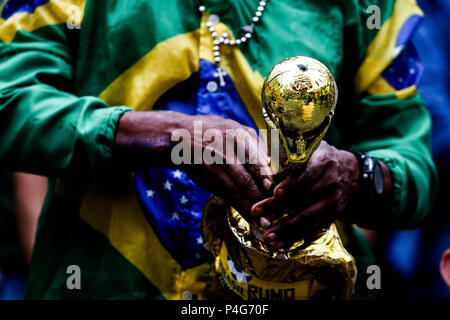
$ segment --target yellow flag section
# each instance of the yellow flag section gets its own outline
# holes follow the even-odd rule
[[[175,85],[187,79],[195,72],[199,72],[199,58],[213,62],[213,49],[212,38],[205,23],[208,14],[202,20],[201,27],[194,31],[172,37],[158,44],[147,54],[114,81],[98,96],[111,106],[126,105],[138,111],[150,111],[158,98]],[[221,46],[222,59],[220,67],[226,71],[233,80],[235,86],[247,109],[258,127],[264,128],[265,124],[261,112],[261,90],[263,82],[263,78],[257,71],[253,71],[239,48]],[[225,24],[220,23],[215,26],[218,33],[226,32],[232,34]]]
[[[396,50],[395,46],[398,35],[405,22],[413,15],[419,15],[423,16],[423,12],[417,4],[415,0],[397,0],[391,17],[385,22],[368,48],[364,59],[356,74],[355,79],[356,92],[359,94],[366,92],[372,95],[380,95],[394,93],[400,99],[409,97],[415,95],[417,90],[415,85],[401,90],[397,90],[390,85],[382,76],[382,72],[386,69],[396,56]]]
[[[94,187],[87,192],[83,200],[80,216],[95,229],[108,237],[110,242],[122,255],[142,272],[159,290],[167,299],[182,299],[182,293],[187,290],[201,298],[206,283],[197,279],[209,274],[210,266],[205,264],[194,268],[183,271],[179,263],[173,259],[159,241],[155,233],[149,225],[141,210],[130,181],[129,185],[112,196],[110,191]]]
[[[216,261],[216,267],[220,279],[227,287],[244,300],[304,300],[309,299],[307,294],[319,291],[325,288],[323,285],[319,284],[317,280],[313,277],[297,282],[287,283],[263,281],[240,270],[228,256],[226,246],[223,242],[219,257]]]
[[[110,84],[99,96],[103,100],[112,106],[123,105],[129,106],[137,111],[149,111],[161,95],[177,84],[188,79],[191,75],[199,70],[199,56],[198,52],[199,30],[187,33],[178,35],[168,39],[158,44],[147,54]]]
[[[96,230],[107,236],[110,242],[123,256],[140,270],[161,292],[168,299],[181,299],[184,291],[189,291],[200,299],[206,298],[203,293],[213,271],[214,265],[205,264],[185,270],[171,256],[163,246],[150,226],[141,210],[133,188],[132,177],[128,183],[120,186],[114,193],[98,186],[92,186],[84,195],[80,213],[82,218]],[[200,29],[172,37],[158,44],[154,48],[114,81],[99,96],[110,105],[125,105],[140,111],[149,111],[159,97],[176,84],[189,78],[193,72],[199,72],[199,58],[213,62],[212,40],[203,18]],[[257,125],[262,129],[265,125],[261,112],[261,103],[260,96],[263,80],[260,74],[252,70],[239,48],[229,48],[223,51],[221,67],[231,76],[246,107]],[[232,33],[223,23],[216,25],[216,31]]]
[[[52,0],[47,3],[37,7],[33,13],[25,12],[20,12],[15,14],[7,20],[0,18],[0,40],[5,43],[8,43],[12,41],[19,30],[30,32],[42,27],[69,22],[76,24],[81,24],[86,0]]]

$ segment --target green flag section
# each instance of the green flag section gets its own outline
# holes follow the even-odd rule
[[[29,278],[27,290],[27,299],[165,299],[158,290],[147,280],[145,276],[126,259],[113,247],[105,236],[95,231],[84,221],[80,218],[76,204],[68,205],[71,200],[53,194],[51,202],[49,198],[45,210],[50,213],[41,219],[39,227],[39,234],[48,230],[55,230],[55,232],[47,233],[42,241],[37,241],[32,260],[40,261],[33,266]],[[80,271],[79,289],[70,289],[70,277],[72,273],[68,272],[68,267],[76,265]],[[54,189],[54,185],[50,185],[50,189]],[[151,251],[146,253],[152,255]]]
[[[112,147],[118,120],[123,113],[132,110],[151,111],[168,91],[199,73],[201,61],[213,62],[212,40],[205,23],[211,14],[218,14],[222,20],[215,26],[218,33],[227,32],[234,38],[242,36],[241,27],[248,24],[256,8],[256,1],[205,1],[208,11],[202,17],[194,2],[133,0],[74,0],[26,1],[8,0],[0,8],[0,165],[5,169],[31,172],[51,177],[52,182],[39,223],[27,294],[30,299],[137,299],[152,298],[182,299],[186,291],[200,299],[208,299],[215,283],[209,262],[185,269],[168,251],[142,211],[132,182],[133,176],[114,169]],[[365,152],[386,162],[393,175],[394,197],[389,210],[376,215],[361,214],[361,224],[368,227],[398,228],[415,226],[424,218],[431,205],[436,189],[436,174],[430,151],[430,118],[415,87],[420,75],[420,65],[409,42],[422,14],[413,0],[387,1],[298,1],[270,0],[265,10],[263,22],[254,26],[255,33],[251,41],[237,48],[223,49],[221,67],[229,76],[246,111],[258,127],[264,127],[260,109],[260,95],[263,78],[274,64],[287,57],[298,55],[310,56],[323,62],[335,76],[339,90],[339,99],[334,122],[324,139],[337,147]],[[345,224],[346,248],[354,255],[359,267],[358,283],[364,283],[364,266],[373,262],[370,249],[362,236],[357,235],[351,225]],[[373,4],[380,8],[380,29],[369,29],[366,24],[371,15],[366,9]],[[69,266],[79,266],[81,288],[68,288]],[[363,291],[363,285],[357,285],[357,290]]]

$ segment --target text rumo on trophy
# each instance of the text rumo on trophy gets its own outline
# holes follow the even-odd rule
[[[194,137],[187,129],[177,129],[172,132],[171,137],[171,141],[176,143],[171,152],[171,160],[174,165],[193,164],[205,164],[209,165],[218,164],[243,164],[256,165],[262,163],[270,164],[271,168],[270,172],[267,171],[267,167],[263,166],[261,170],[262,175],[276,174],[278,172],[279,156],[279,130],[275,129],[259,129],[259,133],[252,129],[247,130],[243,128],[233,129],[226,129],[225,133],[220,129],[210,128],[203,131],[202,121],[194,121]],[[270,151],[268,154],[268,148],[266,142],[269,133],[270,135]]]

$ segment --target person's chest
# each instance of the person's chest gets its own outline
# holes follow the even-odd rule
[[[203,1],[207,12],[204,16],[198,11],[199,1],[188,2],[171,0],[161,1],[137,0],[131,1],[87,1],[76,60],[76,82],[77,94],[100,96],[115,81],[126,74],[128,81],[134,82],[138,95],[153,87],[140,87],[138,79],[144,74],[153,73],[153,77],[147,77],[146,81],[158,82],[158,86],[167,90],[193,73],[198,71],[200,59],[213,61],[213,39],[204,24],[209,21],[225,26],[231,37],[239,39],[251,30],[252,38],[240,45],[232,47],[220,44],[222,63],[220,67],[229,72],[237,58],[241,58],[240,64],[246,64],[235,70],[236,73],[247,73],[240,82],[256,82],[251,74],[256,73],[262,78],[266,75],[274,64],[290,56],[303,55],[315,58],[323,62],[336,77],[343,57],[343,16],[340,8],[325,1],[289,1],[273,0],[267,1],[261,20],[255,24],[252,20],[260,1],[244,0],[220,1]],[[119,96],[114,102],[122,102]]]

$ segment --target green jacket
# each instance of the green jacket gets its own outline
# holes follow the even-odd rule
[[[0,28],[0,166],[9,170],[27,171],[51,177],[50,188],[40,219],[27,290],[27,298],[181,298],[183,292],[189,290],[198,298],[204,298],[210,267],[208,262],[186,269],[170,254],[144,216],[135,193],[133,175],[120,172],[113,164],[112,146],[118,119],[127,110],[150,110],[157,107],[171,89],[190,80],[199,70],[201,62],[213,62],[211,37],[194,2],[170,0],[162,1],[134,0],[45,0],[23,1],[8,0],[1,9]],[[430,116],[415,86],[420,72],[409,40],[423,12],[412,1],[304,0],[269,0],[261,24],[255,24],[255,36],[248,43],[237,48],[224,50],[221,67],[228,73],[245,108],[257,127],[265,126],[260,111],[260,94],[263,78],[274,64],[289,56],[301,55],[310,56],[323,62],[335,76],[340,90],[335,119],[325,139],[338,148],[358,150],[383,160],[391,170],[394,184],[394,198],[387,212],[365,217],[363,226],[382,228],[405,228],[417,226],[430,209],[437,185],[436,173],[430,151]],[[241,36],[241,26],[248,24],[258,3],[250,0],[206,0],[208,11],[219,15],[221,20],[215,29]],[[355,256],[359,270],[357,292],[365,283],[365,266],[374,262],[368,244],[356,229],[345,224],[344,246]],[[69,290],[66,285],[69,265],[78,265],[81,270],[81,290]],[[380,29],[369,29],[368,23],[373,13],[367,13],[367,8],[374,3],[380,7]]]
[[[16,275],[25,276],[27,271],[26,263],[20,241],[15,213],[14,188],[13,174],[10,172],[0,172],[0,272],[11,275]]]

